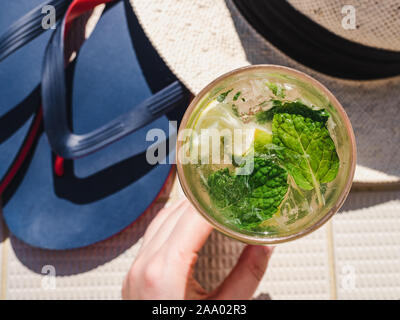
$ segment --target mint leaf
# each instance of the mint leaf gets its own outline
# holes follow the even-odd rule
[[[240,176],[235,176],[230,173],[228,167],[214,172],[208,177],[207,181],[209,193],[215,202],[219,207],[226,207],[240,200],[243,192],[247,192],[247,187],[243,180],[238,178]]]
[[[241,94],[241,93],[242,92],[238,91],[233,98],[233,101],[239,100],[238,99]]]
[[[260,223],[270,218],[276,213],[288,190],[287,171],[270,160],[257,157],[254,160],[254,171],[249,175],[236,175],[232,173],[226,168],[213,172],[208,178],[207,182],[209,194],[215,205],[220,208],[227,218],[232,220],[241,227],[252,230],[256,229]]]
[[[268,82],[266,84],[270,90],[271,90],[274,95],[281,98],[285,98],[285,89],[280,85],[274,83]]]
[[[300,101],[288,102],[283,103],[279,100],[273,100],[273,107],[270,109],[265,111],[261,111],[256,114],[256,121],[262,124],[272,120],[275,114],[280,113],[295,114],[310,118],[315,121],[323,122],[325,124],[329,118],[329,113],[325,109],[315,110],[307,106]]]
[[[227,91],[223,93],[222,93],[217,97],[217,101],[221,103],[222,102],[224,101],[227,96],[233,89],[231,89]]]
[[[240,112],[239,114],[238,107],[234,104],[232,104],[232,110],[233,114],[237,117],[240,117]]]
[[[310,190],[315,189],[321,205],[323,202],[320,186],[321,183],[327,183],[333,180],[337,175],[339,167],[339,160],[334,143],[330,136],[324,122],[316,121],[298,114],[276,113],[273,118],[272,126],[273,138],[273,143],[280,147],[276,149],[276,153],[299,187],[306,190]]]
[[[267,103],[267,101],[263,101],[256,106],[265,106]]]

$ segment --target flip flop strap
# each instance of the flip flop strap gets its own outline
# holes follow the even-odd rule
[[[42,27],[42,21],[43,17],[42,8],[47,5],[54,6],[56,14],[56,21],[58,21],[64,14],[72,0],[53,0],[51,1],[47,1],[33,9],[16,21],[0,36],[0,62],[2,61],[17,50],[27,44],[36,37],[40,35],[47,30]],[[18,152],[11,165],[3,177],[0,182],[0,196],[3,194],[14,178],[23,164],[31,149],[40,131],[43,116],[41,108],[40,108],[33,118],[32,122],[22,146]]]
[[[72,0],[53,0],[45,2],[38,6],[16,21],[0,36],[0,62],[18,49],[25,45],[38,36],[48,30],[42,27],[42,21],[43,17],[42,8],[48,5],[55,7],[56,21],[58,21],[64,14]]]
[[[70,159],[82,157],[99,150],[153,121],[157,118],[179,105],[182,101],[188,97],[188,92],[180,82],[176,81],[136,106],[133,110],[118,117],[107,124],[91,132],[84,134],[76,134],[71,131],[68,124],[67,105],[67,91],[65,83],[65,64],[67,63],[65,58],[64,41],[75,18],[101,4],[119,1],[105,0],[74,0],[69,8],[59,28],[57,28],[51,39],[46,51],[42,76],[42,96],[45,131],[53,151],[60,157]],[[55,170],[63,173],[58,164]],[[63,163],[58,158],[57,163]]]

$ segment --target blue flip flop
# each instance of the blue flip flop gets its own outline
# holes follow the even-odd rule
[[[54,7],[57,18],[62,17],[70,2],[69,0],[56,0],[44,2],[40,0],[21,0],[19,1],[5,1],[0,12],[0,112],[0,197],[12,180],[32,147],[35,137],[40,130],[41,116],[38,112],[40,105],[40,93],[41,65],[46,47],[51,33],[47,32],[42,26],[42,20],[46,15],[42,13],[42,9],[46,4]]]
[[[66,96],[62,103],[65,107],[64,115],[59,113],[54,103],[60,95],[58,84],[61,77],[55,73],[57,66],[44,63],[43,105],[46,135],[41,135],[23,176],[14,187],[15,192],[3,208],[4,218],[11,232],[26,243],[37,247],[49,249],[68,249],[86,246],[107,238],[124,229],[138,218],[156,199],[171,171],[174,154],[173,138],[176,133],[176,127],[170,124],[169,120],[180,121],[188,102],[188,92],[171,73],[143,33],[128,1],[116,1],[107,7],[91,36],[84,44],[79,53],[72,74],[67,74],[64,93],[61,97]],[[181,91],[179,101],[171,101],[173,110],[166,115],[167,109],[133,125],[120,135],[111,130],[102,135],[95,135],[95,143],[82,144],[77,149],[68,139],[88,133],[99,132],[101,128],[109,126],[112,119],[121,119],[121,113],[134,118],[153,106],[150,102],[158,100],[162,95],[178,87]],[[146,150],[156,142],[146,140],[147,133],[152,129],[166,133],[155,143],[166,144],[166,155],[161,164],[150,164],[146,158]],[[48,48],[48,54],[54,48],[58,48],[57,36],[62,36],[64,29],[57,29]],[[61,170],[57,170],[57,159],[63,156]],[[58,130],[53,121],[61,120]],[[47,76],[58,81],[46,82]],[[58,155],[52,151],[50,145],[57,151]]]

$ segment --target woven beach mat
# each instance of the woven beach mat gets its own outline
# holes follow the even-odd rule
[[[400,248],[397,240],[400,229],[400,222],[397,218],[400,207],[400,194],[397,190],[390,192],[362,192],[350,193],[349,200],[340,211],[327,225],[315,232],[301,239],[277,246],[273,254],[266,273],[254,295],[257,299],[397,299],[400,295]],[[1,298],[12,299],[120,299],[122,281],[141,247],[141,237],[148,225],[162,207],[170,205],[184,195],[176,184],[168,193],[170,199],[165,198],[167,193],[133,225],[121,233],[107,240],[88,247],[70,251],[51,251],[30,247],[12,236],[8,238],[4,233],[4,229],[0,228],[0,267],[1,281],[3,285]],[[220,284],[235,264],[244,245],[217,232],[213,232],[200,253],[194,274],[204,288],[211,290]],[[49,266],[54,266],[56,273],[55,288],[51,287],[51,283],[47,274]]]

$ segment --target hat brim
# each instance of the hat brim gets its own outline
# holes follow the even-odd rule
[[[400,102],[400,76],[382,80],[354,81],[331,77],[311,69],[297,62],[276,48],[253,29],[239,12],[231,0],[205,1],[198,3],[191,1],[159,1],[131,0],[131,4],[145,32],[169,67],[186,86],[196,93],[217,77],[236,68],[251,64],[274,64],[286,66],[305,72],[321,82],[334,94],[344,107],[352,123],[356,137],[358,149],[358,160],[354,183],[367,184],[400,183],[400,168],[397,164],[400,154],[400,149],[392,144],[396,141],[400,141],[400,114],[397,109]]]

